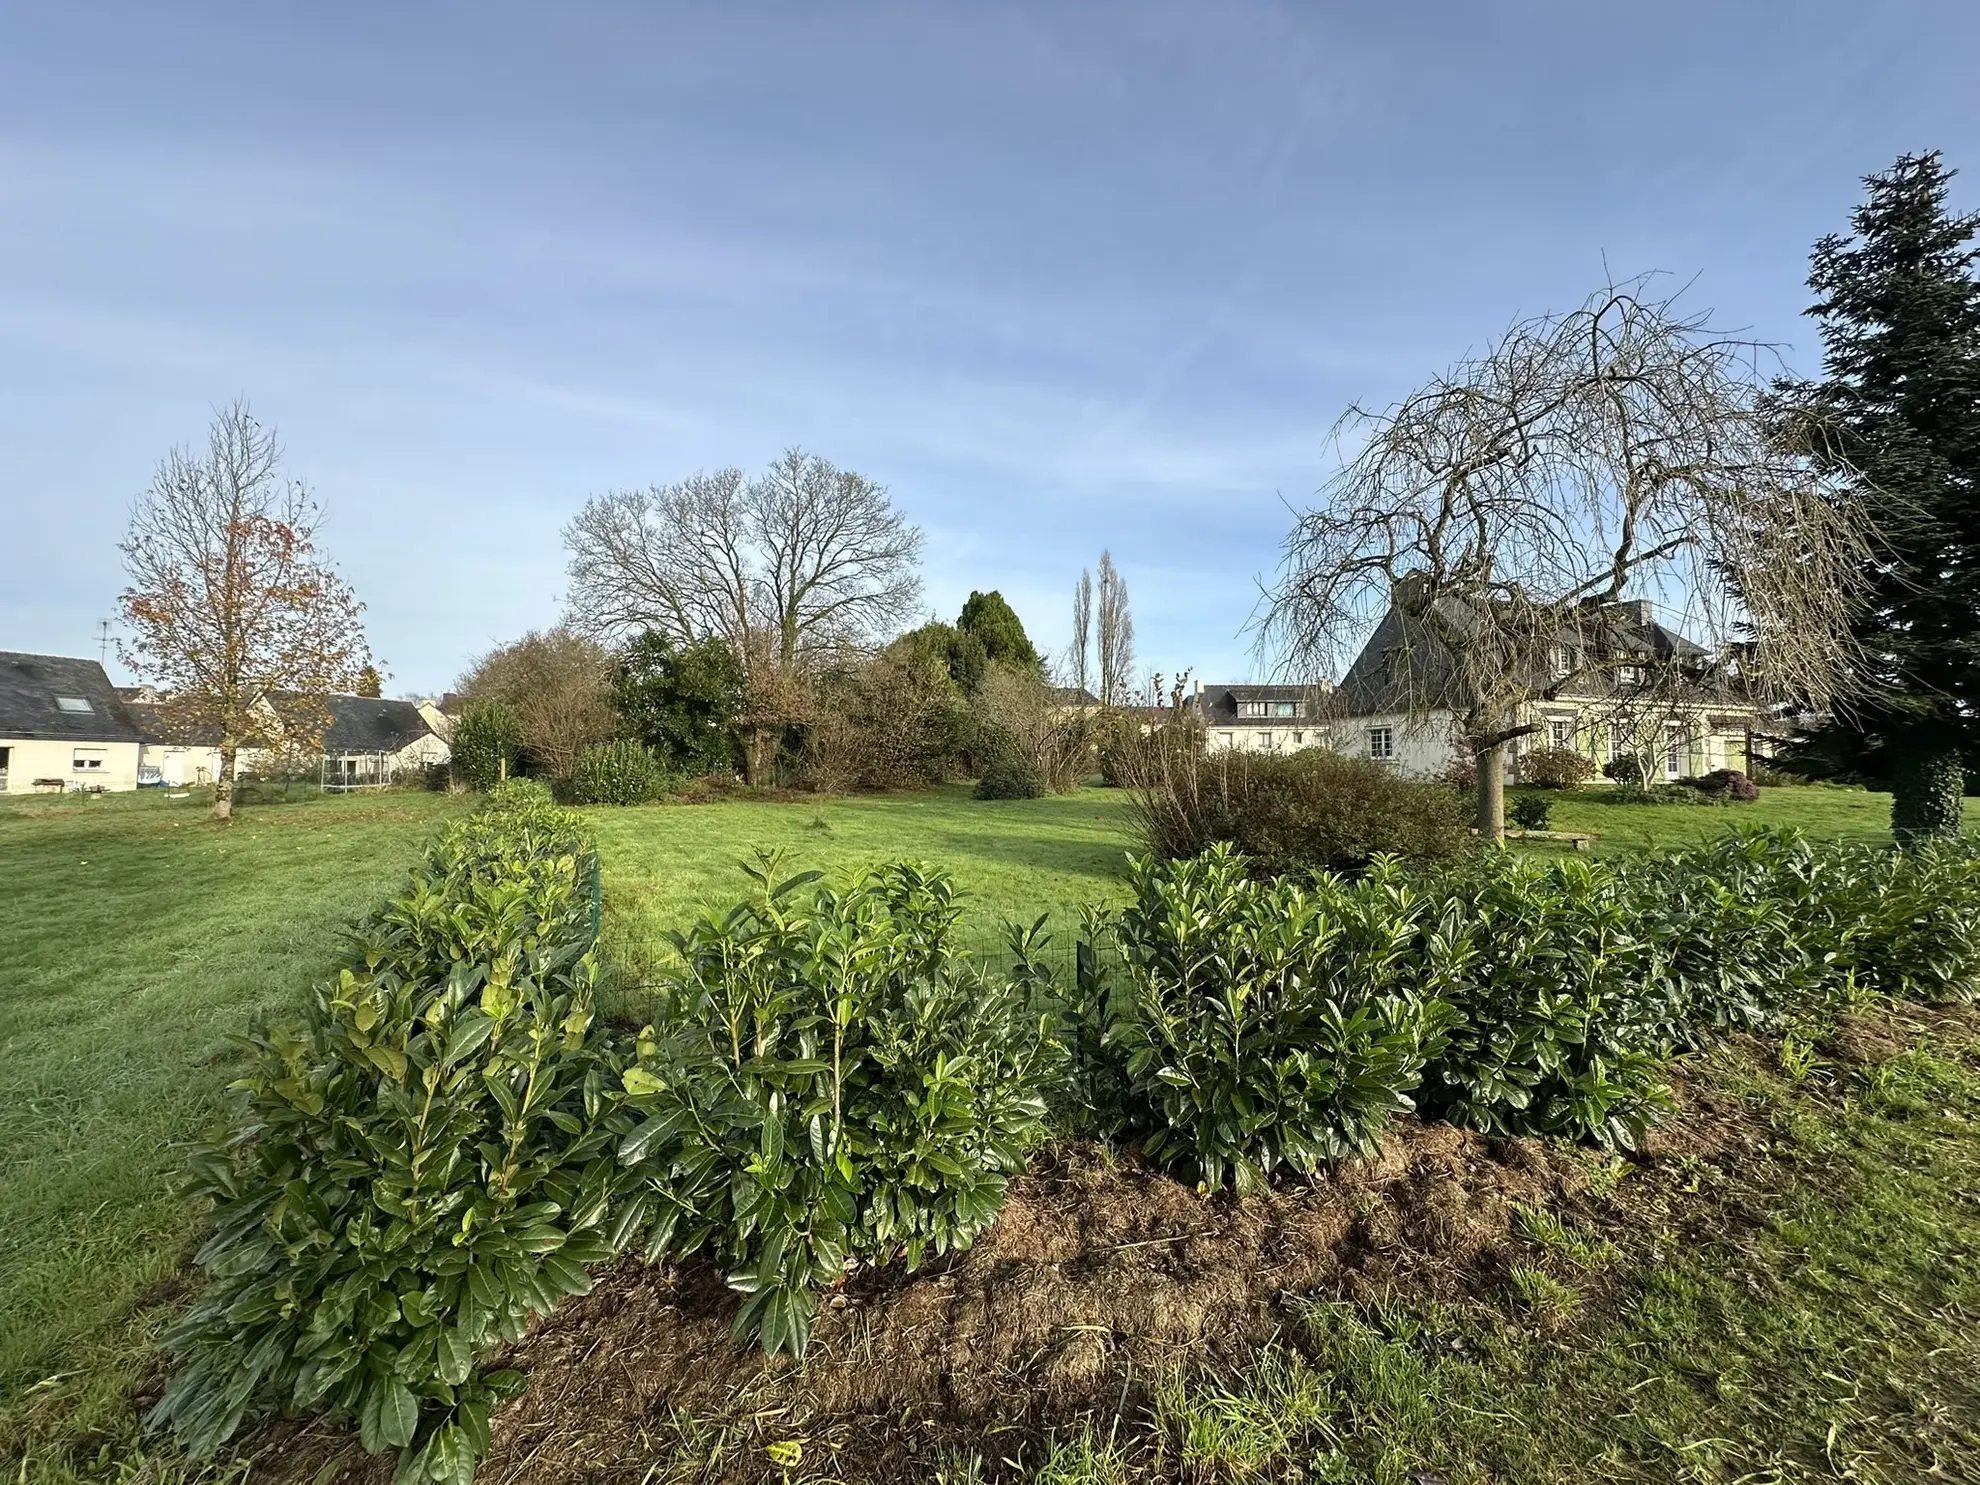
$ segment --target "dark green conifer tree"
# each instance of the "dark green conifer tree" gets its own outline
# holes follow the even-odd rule
[[[1889,782],[1894,792],[1892,829],[1903,844],[1958,830],[1965,769],[1980,759],[1980,277],[1975,277],[1980,213],[1953,214],[1947,205],[1951,172],[1935,152],[1901,157],[1889,171],[1867,177],[1868,197],[1853,215],[1851,233],[1826,237],[1814,248],[1809,282],[1825,351],[1823,379],[1787,388],[1790,400],[1811,414],[1837,467],[1860,481],[1882,539],[1869,578],[1868,604],[1856,627],[1875,688],[1803,747],[1810,760]]]

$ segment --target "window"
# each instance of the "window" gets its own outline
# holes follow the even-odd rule
[[[75,714],[89,714],[94,711],[89,699],[71,696],[56,696],[55,701],[60,712]]]
[[[1299,703],[1295,701],[1281,701],[1273,704],[1273,715],[1279,717],[1295,717],[1299,715],[1300,709]]]
[[[1644,680],[1644,670],[1640,665],[1627,664],[1616,667],[1616,679],[1619,686],[1641,686]]]
[[[1553,678],[1560,679],[1569,675],[1577,668],[1574,655],[1567,645],[1555,645],[1550,648],[1549,657],[1550,670]]]
[[[105,766],[107,759],[107,750],[99,748],[75,748],[72,755],[72,771],[89,772],[101,771]]]
[[[1238,704],[1238,715],[1242,718],[1263,718],[1269,715],[1268,710],[1268,703],[1261,701],[1243,701]]]
[[[1305,733],[1301,731],[1294,731],[1291,735],[1292,745],[1299,748],[1305,744]]]
[[[1373,727],[1368,730],[1368,756],[1373,759],[1383,760],[1392,759],[1394,755],[1394,733],[1391,727]]]
[[[1676,779],[1683,774],[1688,748],[1688,740],[1685,734],[1683,724],[1678,722],[1666,722],[1665,727],[1665,773],[1668,778]]]
[[[1269,730],[1263,732],[1260,736],[1260,746],[1264,749],[1269,750],[1273,748],[1274,744],[1274,734]]]
[[[1234,734],[1227,732],[1219,733],[1219,740],[1220,746],[1227,749],[1232,747],[1234,743]]]
[[[1548,722],[1550,745],[1555,750],[1570,749],[1574,746],[1575,725],[1572,719],[1564,719],[1554,718]]]

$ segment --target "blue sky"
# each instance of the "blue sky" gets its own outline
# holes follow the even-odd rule
[[[590,493],[809,448],[882,482],[928,533],[927,602],[950,618],[971,587],[1001,588],[1044,648],[1063,646],[1076,575],[1110,546],[1130,588],[1143,665],[1236,680],[1254,668],[1245,626],[1295,504],[1329,473],[1328,428],[1350,400],[1388,402],[1519,315],[1574,304],[1610,270],[1696,276],[1695,301],[1816,363],[1802,282],[1811,241],[1844,225],[1861,177],[1909,149],[1946,150],[1966,204],[1980,203],[1980,6],[1963,3],[1575,3],[699,5],[0,3],[0,648],[90,654],[121,583],[115,544],[130,503],[167,447],[201,439],[213,405],[246,393],[330,510],[324,543],[360,594],[393,693],[443,688],[478,651],[558,616],[562,524]]]

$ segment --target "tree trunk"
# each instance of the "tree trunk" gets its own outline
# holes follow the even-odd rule
[[[1956,835],[1961,827],[1965,769],[1960,751],[1917,747],[1903,756],[1894,774],[1891,822],[1893,836],[1901,848],[1909,850],[1935,839]]]
[[[215,779],[211,817],[218,821],[228,821],[231,817],[233,791],[236,767],[236,748],[230,743],[223,742],[220,752],[219,765]]]
[[[1482,840],[1500,843],[1504,841],[1504,743],[1496,743],[1475,751],[1478,800],[1477,829]]]

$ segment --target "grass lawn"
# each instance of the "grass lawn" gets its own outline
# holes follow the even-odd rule
[[[961,935],[973,950],[992,951],[1003,943],[1002,924],[1050,914],[1055,947],[1069,956],[1084,905],[1121,901],[1125,858],[1130,848],[1126,797],[1118,790],[1093,789],[1031,801],[975,801],[966,785],[951,785],[923,794],[780,803],[746,802],[588,811],[598,836],[605,892],[605,937],[615,959],[636,969],[664,951],[664,935],[708,908],[732,904],[749,884],[738,866],[759,849],[786,850],[789,870],[820,869],[832,874],[906,856],[948,869],[969,897]]]
[[[13,799],[0,804],[0,860],[6,861],[9,897],[0,962],[0,1067],[5,1067],[5,1098],[0,1100],[0,1455],[6,1454],[6,1421],[39,1404],[59,1407],[86,1428],[118,1410],[117,1392],[156,1318],[136,1313],[139,1297],[175,1276],[196,1218],[172,1189],[186,1141],[200,1134],[219,1105],[231,1065],[228,1038],[257,1015],[299,1007],[306,984],[329,963],[342,925],[400,880],[419,844],[459,804],[437,795],[398,794],[242,808],[231,828],[209,823],[204,799],[140,795]]]
[[[419,846],[461,802],[408,793],[245,807],[230,828],[210,825],[201,800],[150,795],[0,800],[0,859],[9,865],[10,911],[0,935],[0,1057],[8,1094],[0,1104],[0,1460],[78,1431],[129,1427],[122,1397],[171,1305],[197,1216],[171,1189],[185,1143],[210,1125],[233,1065],[226,1037],[265,1013],[291,1011],[334,954],[340,927],[398,883]],[[1061,943],[1071,943],[1082,905],[1119,899],[1128,840],[1125,797],[1103,789],[1029,802],[975,802],[961,785],[918,796],[592,810],[605,872],[607,947],[636,966],[697,909],[734,900],[744,882],[735,865],[758,847],[786,848],[792,868],[842,870],[906,855],[950,869],[971,898],[964,930],[974,945],[994,944],[1000,923],[1049,912]],[[1852,791],[1768,790],[1757,805],[1727,809],[1608,806],[1570,796],[1556,799],[1555,828],[1601,832],[1605,851],[1708,835],[1740,819],[1802,824],[1818,835],[1884,835],[1889,797]],[[1875,1277],[1825,1277],[1853,1305]],[[1702,1261],[1697,1254],[1669,1253],[1670,1263]]]
[[[1604,802],[1602,790],[1594,788],[1572,793],[1550,793],[1552,830],[1599,834],[1598,851],[1637,850],[1685,843],[1715,836],[1734,824],[1794,825],[1817,837],[1889,840],[1890,795],[1853,788],[1788,787],[1763,789],[1756,802],[1725,806],[1671,805],[1618,805]],[[1968,828],[1980,828],[1980,800],[1966,800]]]

